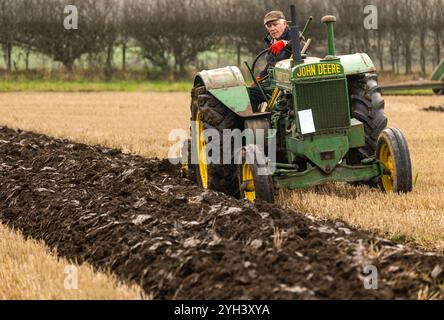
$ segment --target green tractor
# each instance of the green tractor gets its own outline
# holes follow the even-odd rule
[[[321,19],[327,26],[328,54],[325,58],[307,57],[305,50],[299,51],[300,35],[296,20],[296,11],[293,5],[291,9],[292,20],[290,28],[292,45],[292,58],[278,62],[274,68],[269,70],[268,82],[273,90],[273,96],[268,96],[262,91],[267,102],[259,113],[253,113],[244,77],[237,67],[229,67],[201,72],[196,76],[192,93],[191,113],[192,127],[188,154],[194,156],[194,163],[188,158],[187,172],[189,177],[195,179],[201,188],[219,191],[254,202],[258,199],[273,202],[275,190],[283,188],[293,189],[304,188],[332,181],[366,184],[375,187],[379,186],[384,192],[406,193],[412,191],[412,169],[408,146],[405,137],[399,129],[387,128],[388,121],[384,112],[384,102],[378,85],[375,66],[367,54],[336,55],[333,24],[337,19],[333,16],[326,16]],[[250,129],[254,133],[266,130],[263,144],[256,143],[256,137],[242,140],[242,145],[235,145],[230,136],[222,135],[227,130],[243,130]],[[231,162],[212,162],[207,159],[211,153],[217,152],[226,159],[226,145],[233,149],[230,153]],[[204,134],[208,131],[221,133],[222,138],[218,140],[218,145]],[[254,80],[257,59],[267,52],[263,50],[249,69]],[[247,161],[247,154],[255,153],[254,161]],[[271,142],[275,153],[274,160],[270,158]],[[235,160],[236,153],[241,158],[240,162]],[[305,24],[304,33],[310,23]],[[266,170],[272,164],[273,170]],[[262,83],[256,83],[262,89]]]

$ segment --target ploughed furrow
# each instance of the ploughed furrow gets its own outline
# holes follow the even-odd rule
[[[42,240],[49,246],[56,249],[59,255],[82,262],[86,261],[97,268],[110,270],[123,280],[139,284],[157,299],[244,299],[391,298],[443,298],[444,260],[442,255],[422,252],[404,245],[384,240],[362,231],[352,229],[340,221],[326,222],[315,220],[277,206],[259,202],[255,206],[212,191],[202,192],[190,182],[180,178],[178,168],[170,165],[168,161],[123,154],[116,150],[95,146],[88,146],[33,133],[0,128],[0,222],[21,230],[26,236]]]

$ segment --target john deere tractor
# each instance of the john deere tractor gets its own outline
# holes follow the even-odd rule
[[[324,58],[308,57],[305,53],[311,39],[300,52],[300,36],[307,30],[310,20],[305,24],[304,32],[300,33],[297,24],[295,7],[291,6],[292,21],[290,27],[292,47],[292,58],[278,62],[269,72],[267,82],[274,94],[269,96],[263,91],[265,102],[260,112],[253,112],[244,78],[237,66],[199,72],[195,79],[191,107],[192,132],[190,154],[194,154],[195,163],[188,162],[188,175],[195,178],[200,188],[220,191],[255,202],[258,198],[273,203],[275,190],[280,188],[297,189],[334,181],[364,184],[374,187],[379,186],[385,192],[406,193],[412,191],[412,167],[407,142],[401,130],[387,127],[388,122],[384,110],[384,103],[378,83],[375,66],[367,54],[363,53],[336,56],[334,36],[334,15],[321,18],[327,29],[328,55]],[[219,149],[204,133],[209,129],[213,132],[250,129],[256,132],[260,129],[266,129],[265,144],[260,145],[250,140],[236,147],[235,143],[221,139]],[[210,153],[217,151],[222,155],[226,150],[227,143],[232,148],[238,148],[229,154],[233,161],[227,163],[212,163],[208,161]],[[271,140],[275,143],[276,157],[272,162],[269,152]],[[265,50],[255,59],[250,71],[254,80],[256,63]],[[256,155],[254,161],[247,161],[246,154],[252,151]],[[271,163],[275,169],[264,175],[264,168]],[[235,154],[241,155],[241,163],[234,161]],[[265,82],[256,84],[262,89]]]

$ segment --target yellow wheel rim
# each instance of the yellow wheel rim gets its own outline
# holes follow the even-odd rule
[[[251,165],[247,164],[243,164],[242,167],[242,183],[244,191],[245,198],[249,201],[253,203],[255,202],[256,198],[256,194],[255,190],[253,173]]]
[[[197,145],[197,152],[198,158],[199,170],[202,186],[204,189],[208,189],[208,168],[206,154],[206,145],[204,135],[204,128],[203,121],[201,121],[201,116],[200,112],[197,112],[196,119],[195,123],[196,123],[196,131]]]
[[[384,165],[385,169],[385,171],[382,177],[381,176],[381,181],[385,191],[390,192],[394,191],[395,173],[395,167],[393,155],[389,147],[385,142],[381,147],[379,153],[379,161]]]

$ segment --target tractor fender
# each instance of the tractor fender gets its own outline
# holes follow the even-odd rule
[[[247,88],[246,87],[244,78],[238,67],[232,66],[224,68],[200,71],[196,77],[194,83],[195,86],[200,83],[204,84],[208,92],[228,108],[241,117],[247,117],[253,115],[253,112]]]
[[[355,54],[345,55],[339,56],[341,64],[343,65],[346,76],[361,74],[366,73],[372,73],[377,71],[374,64],[368,55],[364,53],[357,53]]]

